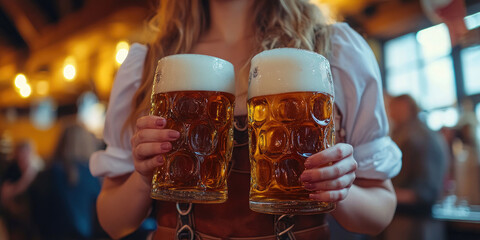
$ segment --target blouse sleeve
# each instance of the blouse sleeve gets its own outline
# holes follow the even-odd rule
[[[372,50],[363,38],[345,23],[337,23],[332,26],[332,54],[330,58],[331,69],[335,87],[335,100],[338,107],[343,116],[341,124],[346,134],[345,141],[354,147],[354,157],[359,165],[356,174],[358,178],[375,179],[385,180],[396,176],[401,168],[401,151],[388,135],[388,123],[385,111],[379,68]]]
[[[127,130],[123,135],[122,128],[131,110],[131,103],[134,95],[140,84],[142,75],[144,62],[147,51],[147,47],[140,44],[134,43],[130,48],[127,58],[120,67],[115,78],[106,114],[105,125],[103,136],[107,146],[105,150],[95,152],[90,158],[90,170],[93,176],[112,177],[119,176],[133,171],[134,167],[131,150],[130,141],[133,132]]]

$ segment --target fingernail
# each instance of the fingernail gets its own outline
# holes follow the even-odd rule
[[[314,185],[310,183],[304,183],[304,188],[308,190],[313,190],[314,189]]]
[[[300,180],[303,182],[308,182],[312,180],[311,176],[307,174],[303,174],[300,176]]]
[[[169,131],[168,136],[172,138],[176,138],[180,137],[180,133],[177,131]]]
[[[170,143],[162,143],[161,148],[164,150],[171,150],[172,147]]]
[[[307,159],[304,163],[305,168],[311,168],[312,166],[312,165],[311,161]]]
[[[166,121],[166,119],[162,118],[158,118],[160,119],[157,119],[155,123],[156,123],[156,125],[161,127],[165,125]]]
[[[323,194],[322,196],[323,191],[316,191],[313,193],[309,194],[309,198],[313,200],[319,201],[320,200],[324,200],[321,198],[324,198]]]
[[[157,162],[163,164],[164,162],[164,157],[162,156],[158,156],[157,158]],[[162,147],[163,149],[163,146]]]

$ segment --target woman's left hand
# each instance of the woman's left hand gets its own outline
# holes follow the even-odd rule
[[[300,179],[304,184],[305,189],[312,191],[309,197],[313,200],[329,202],[337,202],[343,200],[347,197],[349,190],[355,179],[355,171],[357,168],[357,163],[353,156],[353,148],[350,144],[339,143],[332,147],[313,155],[306,159],[305,164],[306,169],[301,175]]]

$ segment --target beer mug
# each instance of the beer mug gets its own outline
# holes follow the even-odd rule
[[[248,94],[248,115],[249,153],[251,166],[250,207],[253,211],[272,214],[314,214],[330,211],[335,208],[335,203],[320,202],[309,199],[310,191],[305,190],[299,178],[305,169],[304,161],[310,156],[332,146],[334,142],[334,120],[333,116],[334,92],[330,68],[328,60],[319,54],[304,50],[289,48],[280,48],[262,52],[252,58]]]
[[[152,181],[151,197],[160,200],[180,202],[207,203],[218,203],[225,202],[227,198],[227,167],[233,151],[233,114],[235,95],[235,85],[234,68],[232,64],[224,60],[211,56],[192,54],[179,54],[165,57],[159,60],[156,69],[151,99],[151,109],[150,114],[160,116],[167,120],[166,128],[175,130],[180,132],[180,138],[172,143],[172,150],[165,154],[165,160],[164,165],[155,169]]]

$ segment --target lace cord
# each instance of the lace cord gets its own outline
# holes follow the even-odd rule
[[[274,222],[274,231],[277,238],[277,240],[295,240],[295,237],[292,231],[295,225],[294,220],[294,215],[289,215],[285,214],[283,215],[275,215]]]
[[[176,207],[178,218],[176,232],[176,240],[199,240],[201,239],[195,231],[193,213],[193,204],[191,203],[176,203]]]

